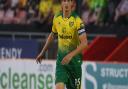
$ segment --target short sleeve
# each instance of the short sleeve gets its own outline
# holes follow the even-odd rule
[[[76,19],[77,29],[79,35],[80,35],[86,32],[85,30],[85,26],[83,22],[80,18],[81,17],[77,17]]]
[[[56,34],[57,32],[55,24],[55,18],[54,16],[52,27],[52,32]]]

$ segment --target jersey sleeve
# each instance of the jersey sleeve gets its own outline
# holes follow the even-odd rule
[[[55,18],[54,16],[52,27],[52,32],[56,34],[57,32],[55,24]]]
[[[83,22],[80,18],[81,17],[77,17],[76,19],[77,29],[79,35],[80,35],[86,32],[85,30],[85,26]]]

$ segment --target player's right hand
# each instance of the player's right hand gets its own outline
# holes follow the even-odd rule
[[[36,60],[37,64],[40,63],[40,65],[43,58],[43,55],[41,53],[37,56]]]

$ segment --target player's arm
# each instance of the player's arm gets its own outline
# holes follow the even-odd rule
[[[52,31],[49,35],[43,48],[37,57],[36,60],[37,63],[41,63],[42,59],[43,59],[44,55],[48,48],[50,44],[54,39],[55,34],[54,34]]]
[[[87,39],[85,26],[83,22],[80,18],[77,18],[77,26],[78,32],[80,43],[78,47],[70,53],[71,57],[73,57],[79,53],[82,52],[83,49],[87,48],[88,44]]]
[[[80,45],[74,50],[64,57],[61,63],[64,65],[65,64],[67,64],[71,61],[72,57],[73,57],[79,53],[82,52],[83,49],[87,48],[87,40],[86,33],[81,33],[83,34],[79,35],[80,43]]]
[[[83,49],[87,48],[87,38],[86,33],[82,33],[80,36],[79,34],[80,44],[75,50],[70,53],[72,56],[72,57],[76,55],[81,52],[83,51],[81,50],[85,50]]]
[[[55,36],[57,33],[56,27],[55,24],[55,16],[53,20],[52,31],[49,35],[43,48],[39,54],[36,59],[37,64],[39,62],[40,64],[44,56],[44,54],[47,50],[50,44],[53,40]]]

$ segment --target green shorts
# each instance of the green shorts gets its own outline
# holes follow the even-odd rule
[[[56,76],[55,82],[56,84],[61,82],[65,84],[67,88],[68,89],[81,89],[81,80],[82,72],[81,65],[77,64],[79,65],[70,63],[68,65],[64,65],[58,64],[56,65],[56,69],[55,78]]]

